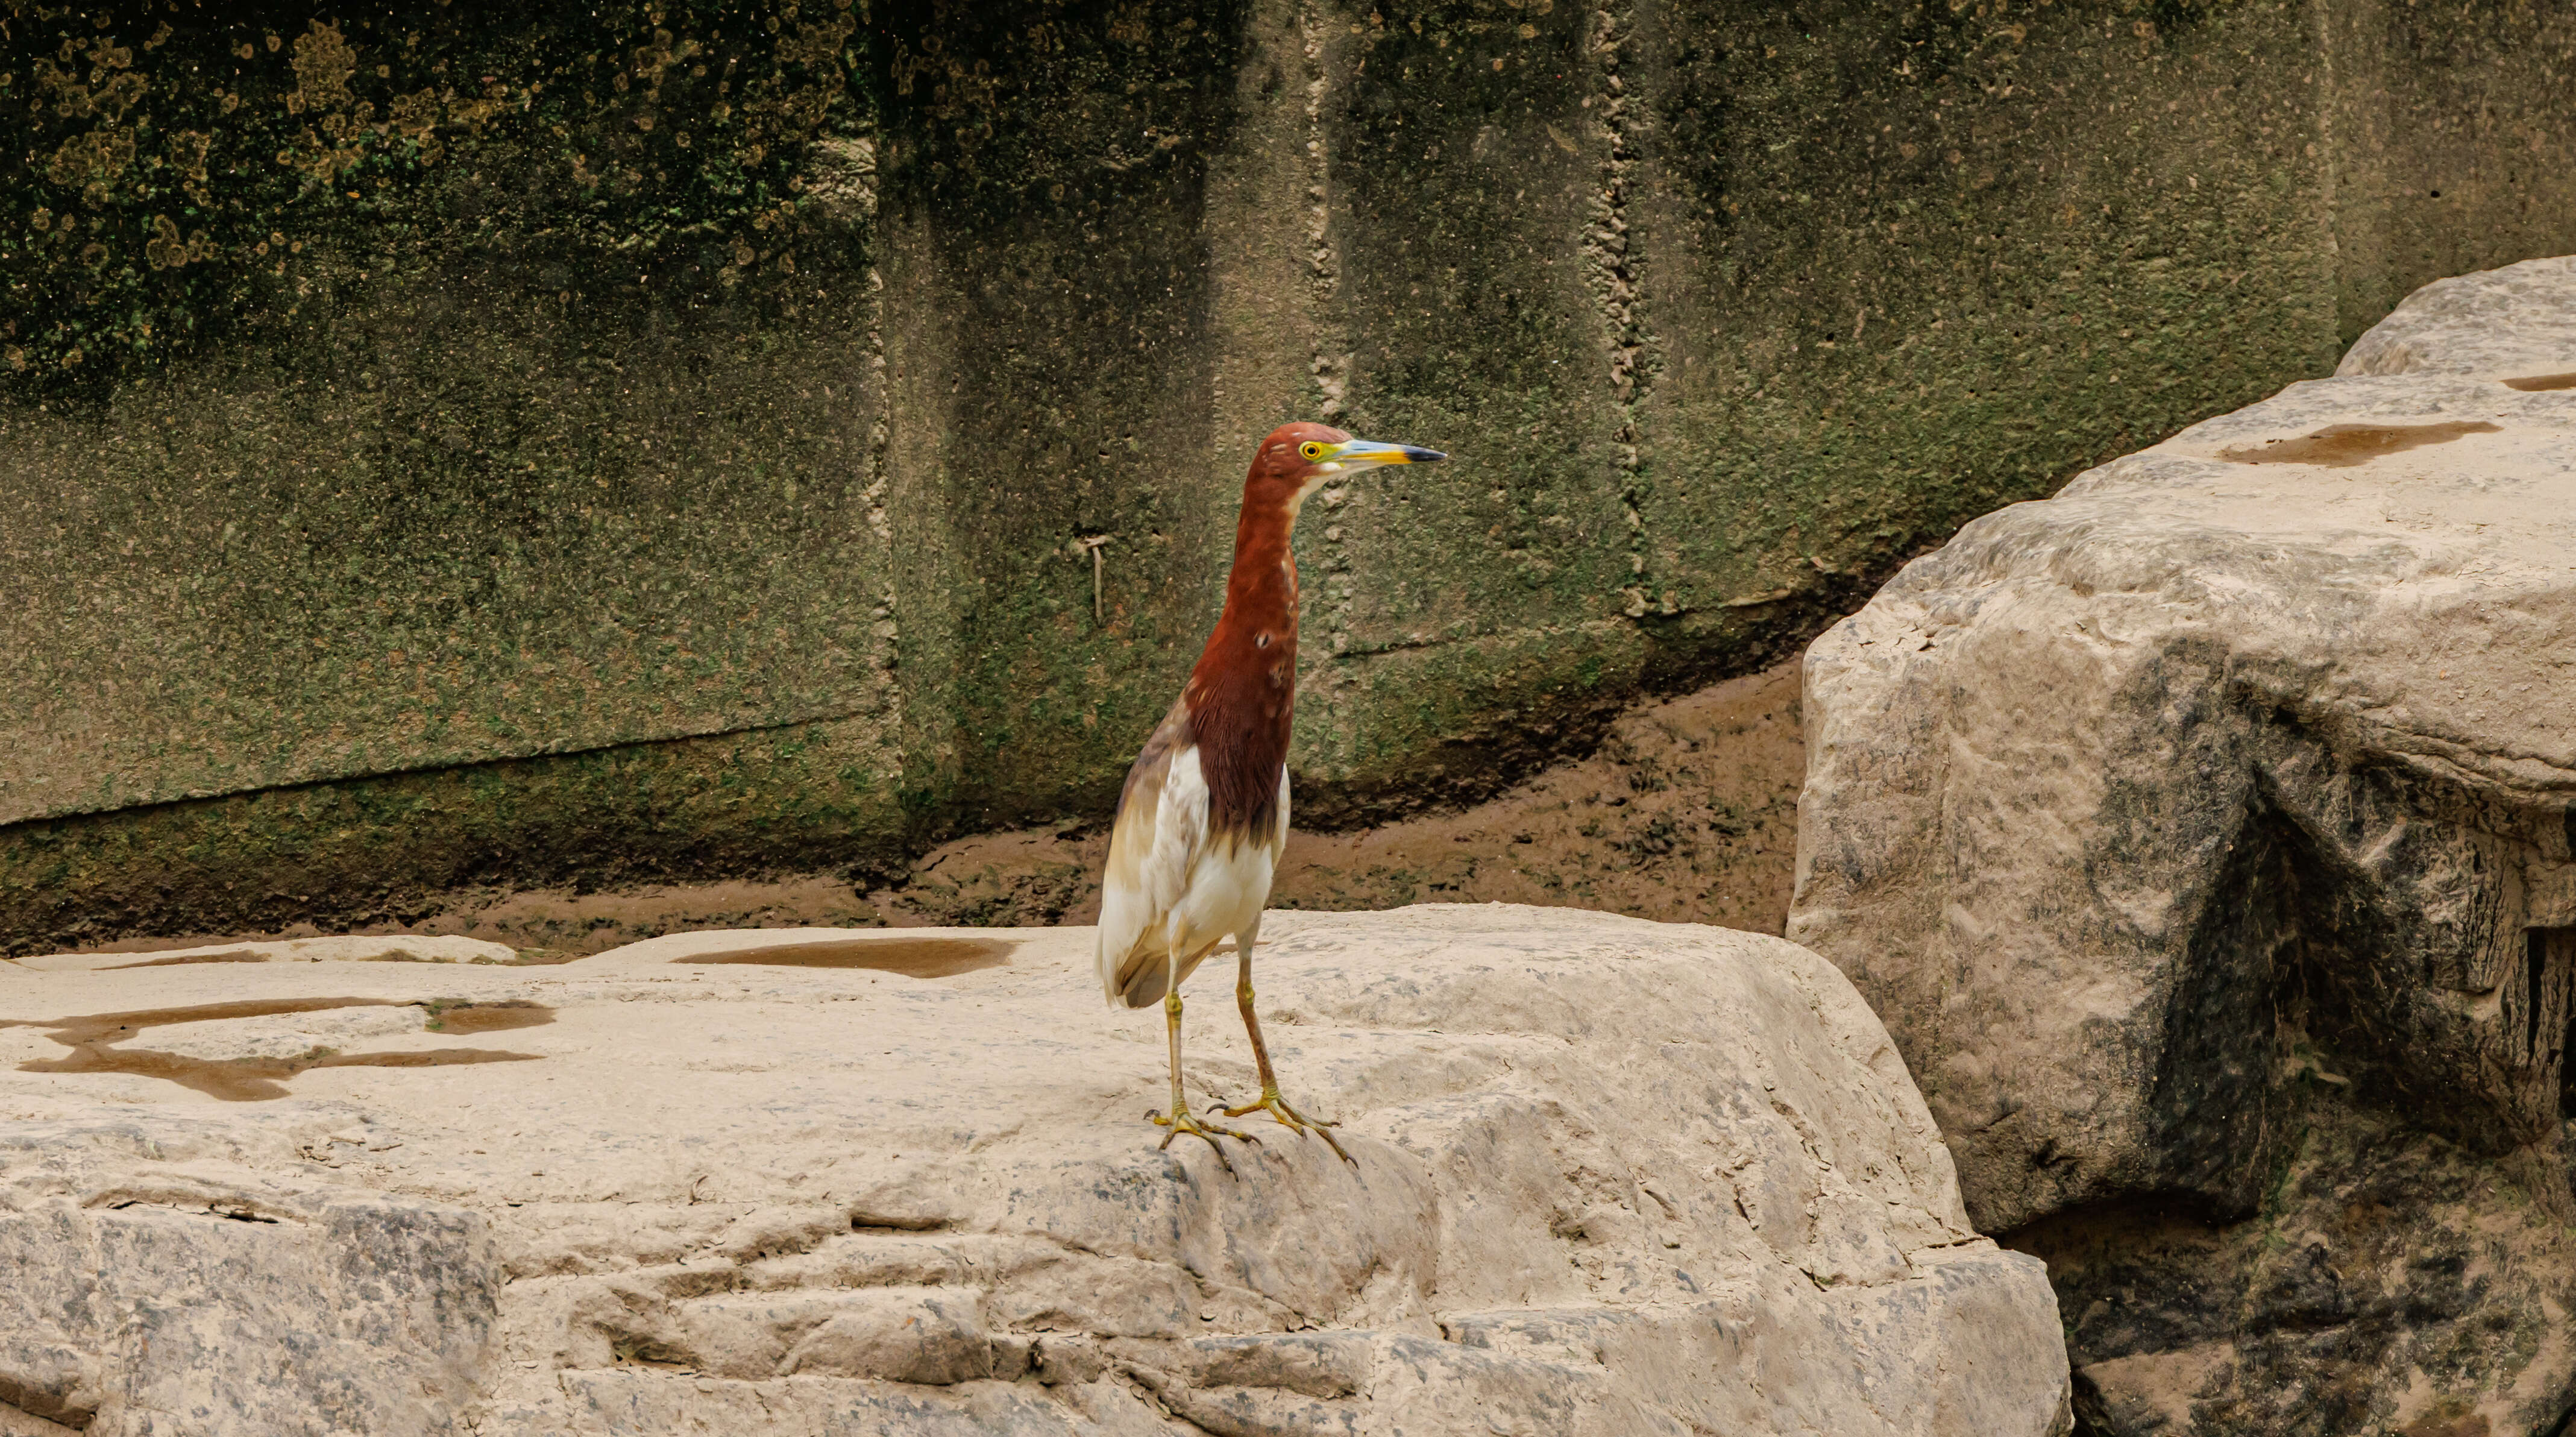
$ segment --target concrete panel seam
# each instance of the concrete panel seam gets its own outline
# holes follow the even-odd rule
[[[1633,6],[1622,3],[1596,11],[1590,48],[1599,58],[1604,99],[1602,124],[1606,141],[1591,222],[1583,233],[1582,253],[1607,347],[1608,375],[1619,420],[1613,436],[1631,578],[1643,581],[1647,550],[1640,489],[1641,469],[1636,415],[1651,383],[1650,341],[1641,315],[1643,262],[1630,248],[1628,210],[1636,162],[1635,131],[1648,121],[1620,76],[1620,53],[1635,32]],[[1624,611],[1632,618],[1646,614],[1650,604],[1641,582],[1624,589]]]
[[[1317,414],[1329,423],[1342,417],[1354,357],[1331,321],[1332,305],[1339,291],[1339,262],[1331,237],[1330,147],[1323,114],[1330,85],[1326,45],[1327,23],[1317,4],[1300,4],[1297,19],[1305,73],[1303,162],[1307,186],[1307,295],[1313,320],[1311,371],[1318,395]],[[1337,656],[1348,650],[1353,592],[1347,581],[1324,585],[1329,607],[1321,622],[1324,651]],[[1336,551],[1326,563],[1328,574],[1347,574],[1348,558]],[[1327,509],[1338,509],[1343,495],[1337,489],[1324,496]],[[1342,530],[1330,525],[1323,532],[1328,543],[1338,544]]]

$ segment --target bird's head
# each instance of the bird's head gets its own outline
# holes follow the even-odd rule
[[[1394,465],[1439,462],[1447,457],[1442,451],[1357,439],[1345,432],[1320,423],[1302,422],[1287,424],[1272,432],[1261,446],[1250,474],[1247,490],[1283,501],[1293,514],[1306,497],[1325,484],[1368,469]]]

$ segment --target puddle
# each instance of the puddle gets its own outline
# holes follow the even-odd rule
[[[230,951],[170,957],[117,965],[98,971],[123,971],[133,969],[213,963],[262,963],[268,961],[266,955],[250,950]]]
[[[303,1057],[212,1059],[117,1046],[153,1027],[364,1007],[419,1006],[394,1000],[342,998],[243,1001],[0,1024],[40,1028],[73,1051],[64,1058],[23,1062],[19,1071],[49,1073],[113,1073],[160,1078],[225,1101],[262,1101],[288,1096],[285,1081],[306,1070],[325,1067],[411,1068],[536,1060],[540,1055],[489,1049],[455,1048],[424,1051],[342,1054],[319,1048]],[[535,1004],[461,1004],[434,1011],[430,1031],[473,1032],[534,1026],[552,1021],[552,1010]],[[509,1015],[483,1026],[458,1026],[457,1017],[489,1013]]]
[[[2268,441],[2260,445],[2231,447],[2218,452],[2220,460],[2247,464],[2292,463],[2329,467],[2353,467],[2386,455],[2451,441],[2472,433],[2500,432],[2499,425],[2481,421],[2455,421],[2420,425],[2339,424],[2327,426],[2307,436]]]
[[[544,1005],[525,1001],[510,1000],[496,1002],[430,1006],[431,1017],[425,1026],[427,1031],[449,1034],[474,1034],[542,1026],[554,1022],[554,1010]]]
[[[2507,387],[2523,392],[2541,392],[2576,389],[2576,372],[2506,379],[2502,381]]]
[[[675,963],[774,966],[872,970],[925,979],[943,978],[1006,964],[1016,944],[996,940],[927,938],[919,939],[860,939],[799,944],[674,959]]]

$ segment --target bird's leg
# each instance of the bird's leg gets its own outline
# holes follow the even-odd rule
[[[1181,1052],[1182,1001],[1178,989],[1177,954],[1167,958],[1168,986],[1165,1001],[1172,1098],[1169,1116],[1151,1111],[1147,1115],[1152,1122],[1168,1130],[1157,1150],[1167,1150],[1174,1138],[1186,1132],[1202,1137],[1215,1150],[1221,1165],[1231,1174],[1231,1163],[1216,1140],[1221,1134],[1258,1145],[1258,1139],[1237,1130],[1200,1122],[1189,1113],[1182,1085]]]
[[[1254,1103],[1222,1109],[1224,1117],[1238,1117],[1257,1110],[1267,1110],[1277,1121],[1299,1133],[1320,1136],[1343,1161],[1357,1164],[1329,1132],[1339,1121],[1314,1119],[1298,1113],[1283,1099],[1256,1017],[1251,971],[1252,942],[1247,937],[1238,936],[1239,958],[1238,1002],[1256,1060],[1262,1096]]]

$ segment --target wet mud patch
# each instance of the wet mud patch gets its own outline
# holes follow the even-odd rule
[[[2508,387],[2522,392],[2544,392],[2576,389],[2576,372],[2511,378],[2500,381]]]
[[[697,964],[779,966],[874,970],[923,979],[943,978],[1007,964],[1015,943],[984,939],[888,937],[799,944],[674,959],[674,963]]]
[[[1801,666],[1794,661],[1625,714],[1593,755],[1545,771],[1502,795],[1459,810],[1429,812],[1371,828],[1333,832],[1293,829],[1276,872],[1271,908],[1362,912],[1425,902],[1504,902],[1592,908],[1663,921],[1702,922],[1777,934],[1784,929],[1793,884],[1797,803],[1806,758],[1799,712]],[[1105,824],[1087,831],[1039,830],[971,836],[948,844],[919,861],[906,881],[870,895],[891,921],[953,926],[1086,924],[1096,921],[1109,836]]]
[[[472,1034],[530,1028],[554,1022],[554,1009],[545,1005],[519,999],[485,1003],[427,1004],[430,1016],[424,1027],[428,1031],[452,1034]]]
[[[505,961],[492,960],[490,965],[523,967],[538,966],[560,966],[590,955],[584,950],[561,950],[545,948],[518,948],[513,959]],[[481,964],[488,960],[474,960]]]
[[[440,1015],[479,1010],[511,1012],[514,1018],[483,1028],[448,1029],[444,1031],[474,1031],[533,1026],[552,1021],[552,1010],[533,1004],[463,1004],[444,1008],[386,999],[311,998],[245,1001],[87,1015],[51,1020],[0,1022],[0,1027],[36,1027],[73,1051],[64,1058],[23,1061],[19,1071],[43,1073],[110,1073],[160,1078],[225,1101],[266,1101],[289,1095],[285,1082],[301,1072],[320,1067],[414,1068],[537,1060],[540,1055],[489,1049],[456,1048],[419,1051],[345,1054],[321,1047],[299,1056],[216,1059],[121,1046],[154,1027],[267,1017],[358,1007],[432,1007],[430,1030],[436,1031]]]
[[[2482,421],[2453,421],[2418,425],[2335,424],[2324,427],[2308,435],[2222,449],[2216,457],[2224,461],[2249,464],[2292,463],[2328,467],[2354,467],[2391,454],[2452,441],[2469,434],[2500,432],[2499,425]]]

